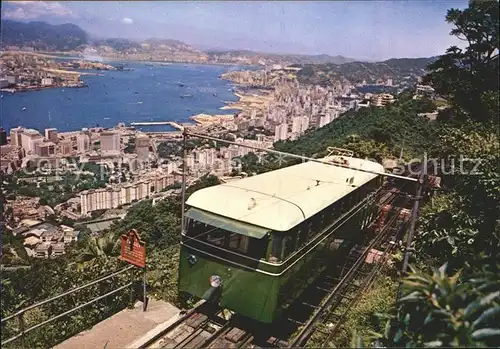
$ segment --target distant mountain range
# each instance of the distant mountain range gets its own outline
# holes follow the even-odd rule
[[[244,50],[213,50],[204,52],[178,40],[154,38],[142,41],[137,41],[120,38],[93,38],[77,25],[71,24],[53,25],[43,22],[23,22],[8,20],[2,20],[2,48],[14,46],[21,47],[31,47],[40,51],[53,51],[78,53],[120,59],[167,61],[209,63],[244,64],[299,64],[303,69],[301,75],[306,81],[309,77],[316,76],[313,72],[323,71],[328,72],[327,76],[321,76],[322,81],[339,73],[343,75],[352,75],[349,80],[356,81],[361,70],[369,74],[372,69],[377,70],[376,76],[383,76],[385,72],[389,73],[395,69],[407,71],[410,66],[412,71],[422,69],[426,66],[427,58],[415,59],[393,59],[376,63],[362,63],[350,58],[339,56],[331,56],[326,54],[316,55],[282,54],[267,53]],[[315,65],[309,68],[309,64]]]
[[[247,50],[214,50],[206,52],[210,57],[216,57],[220,59],[227,58],[245,57],[252,58],[258,58],[277,61],[284,61],[292,63],[303,64],[309,63],[312,64],[320,64],[327,63],[342,64],[355,61],[355,59],[349,58],[342,56],[331,56],[326,54],[316,55],[285,54],[256,52]]]
[[[414,84],[418,81],[418,78],[424,75],[429,64],[435,61],[439,57],[430,57],[428,58],[395,58],[379,62],[350,62],[343,64],[334,64],[330,63],[322,64],[299,64],[293,65],[301,68],[297,75],[298,81],[307,84],[313,84],[328,85],[340,80],[344,80],[357,85],[388,85],[388,78],[392,84],[402,87]]]
[[[27,23],[23,22],[8,20],[2,20],[1,24],[2,36],[2,46],[28,46],[40,50],[71,51],[79,48],[87,44],[89,39],[89,35],[77,25],[71,24],[53,25],[43,22],[31,22]]]

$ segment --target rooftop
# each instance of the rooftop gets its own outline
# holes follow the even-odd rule
[[[291,166],[262,174],[199,190],[190,196],[187,201],[187,205],[229,218],[277,231],[287,231],[361,186],[377,176],[376,175],[351,169],[314,162],[307,162],[297,165]],[[348,157],[343,157],[349,161],[349,166],[379,172],[384,172],[383,166],[375,162]],[[327,161],[332,158],[323,158]],[[351,177],[353,182],[349,184]]]

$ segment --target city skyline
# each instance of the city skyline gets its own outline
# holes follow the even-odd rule
[[[463,42],[449,35],[452,26],[445,22],[446,11],[451,8],[463,8],[468,5],[466,0],[447,0],[437,2],[421,1],[300,2],[98,2],[45,2],[41,1],[5,2],[2,11],[2,18],[25,21],[45,21],[53,24],[72,23],[79,25],[93,37],[123,37],[131,39],[143,39],[152,37],[176,39],[204,50],[213,49],[238,50],[243,49],[272,53],[317,54],[339,55],[362,60],[382,60],[399,57],[427,57],[441,54],[451,45],[463,46]]]

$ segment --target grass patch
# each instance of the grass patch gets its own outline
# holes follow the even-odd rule
[[[376,314],[389,312],[395,301],[398,284],[396,280],[386,275],[381,275],[376,279],[371,288],[367,290],[364,294],[348,313],[344,322],[340,327],[337,333],[329,344],[336,347],[350,347],[353,334],[355,332],[360,336],[367,337],[370,331],[378,331],[386,324],[380,324]]]

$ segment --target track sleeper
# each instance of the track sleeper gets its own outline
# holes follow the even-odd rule
[[[306,324],[297,320],[291,319],[293,318],[288,318],[287,320],[300,325],[302,326]]]
[[[303,305],[308,306],[315,309],[319,309],[321,307],[313,305],[306,302],[302,302]]]

